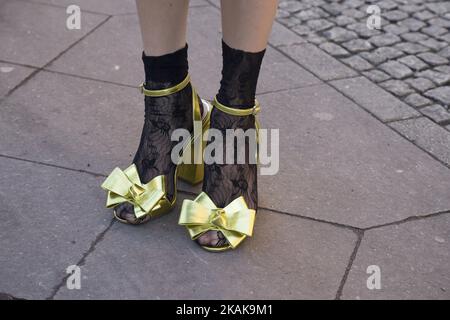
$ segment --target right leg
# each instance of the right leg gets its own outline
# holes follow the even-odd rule
[[[170,88],[180,83],[186,78],[188,71],[186,36],[186,29],[188,6],[189,0],[136,0],[137,7],[144,48],[143,59],[145,71],[145,89],[156,90]],[[145,184],[158,175],[166,175],[167,196],[172,199],[175,191],[173,182],[176,166],[171,160],[171,151],[173,146],[171,135],[175,129],[182,128],[192,131],[192,94],[190,84],[184,89],[171,95],[162,97],[145,97],[145,120],[138,149],[133,161],[137,168],[141,181]],[[117,217],[133,224],[139,224],[150,219],[149,215],[139,219],[135,217],[133,204],[125,203],[115,207]]]
[[[161,56],[165,54],[174,52],[184,47],[186,43],[186,39],[187,19],[189,0],[136,0],[137,9],[143,42],[144,51],[147,56]]]

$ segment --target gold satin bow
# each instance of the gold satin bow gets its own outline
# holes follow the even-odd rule
[[[206,193],[202,192],[195,200],[184,200],[178,224],[186,226],[190,234],[192,240],[194,240],[206,232],[212,230],[218,230],[222,232],[232,248],[235,248],[246,237],[252,235],[255,218],[255,210],[249,209],[244,198],[242,196],[234,200],[224,208],[218,208]]]
[[[156,177],[146,184],[142,184],[139,177],[136,166],[133,164],[123,171],[116,167],[106,179],[101,186],[108,193],[107,198],[106,207],[109,208],[114,207],[121,203],[128,202],[134,205],[134,212],[136,217],[140,218],[148,214],[154,209],[163,204],[159,202],[165,199],[165,177],[162,175]]]

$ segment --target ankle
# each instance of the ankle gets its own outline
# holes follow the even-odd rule
[[[256,53],[244,51],[232,48],[222,41],[223,63],[221,86],[217,95],[217,100],[221,103],[227,106],[240,109],[250,108],[254,106],[255,102],[255,96],[258,78],[261,65],[265,52],[265,50]]]
[[[187,54],[188,46],[187,43],[184,47],[174,52],[159,56],[147,56],[143,51],[142,58],[145,70],[145,88],[151,90],[167,89],[176,85],[183,81],[188,74],[188,65]]]

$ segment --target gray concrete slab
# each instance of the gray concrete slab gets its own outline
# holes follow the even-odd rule
[[[81,30],[67,30],[66,25],[67,16],[65,9],[23,1],[0,0],[0,38],[2,42],[2,49],[0,52],[0,60],[41,67],[50,61],[76,41],[85,35],[106,18],[106,16],[87,13],[82,14]]]
[[[94,0],[96,1],[88,0],[27,0],[32,2],[48,4],[64,7],[71,5],[78,5],[82,11],[84,10],[99,13],[111,15],[116,15],[125,14],[136,13],[136,9],[135,0]],[[190,0],[190,6],[207,5],[209,4],[204,0]]]
[[[82,41],[52,64],[48,69],[134,86],[142,82],[144,76],[141,55],[142,47],[137,18],[135,15],[114,17],[93,33]],[[198,7],[190,9],[189,26],[189,42],[190,70],[195,84],[203,96],[210,98],[216,94],[220,82],[222,58],[221,51],[220,16],[216,8],[209,7]],[[258,92],[264,92],[309,85],[320,81],[302,68],[294,64],[281,54],[269,48],[262,69]],[[120,42],[120,46],[115,45]]]
[[[0,98],[7,94],[11,90],[19,84],[23,80],[31,74],[35,69],[21,66],[15,65],[8,63],[4,63],[0,62]]]
[[[269,39],[269,43],[274,46],[286,46],[303,43],[306,43],[306,40],[301,37],[283,25],[278,22],[275,21],[273,25],[271,35]]]
[[[365,109],[383,121],[389,121],[410,118],[421,114],[397,98],[379,87],[366,78],[364,77],[356,77],[356,78],[337,80],[330,83],[331,85],[335,87],[341,92],[352,99]]]
[[[41,72],[3,102],[1,109],[0,144],[0,154],[13,156],[100,173],[107,174],[116,166],[126,166],[131,162],[137,147],[143,123],[144,105],[142,97],[136,89],[46,72]]]
[[[306,69],[310,71],[321,79],[326,81],[336,79],[348,77],[357,75],[357,73],[315,46],[311,44],[308,43],[302,44],[285,47],[280,47],[283,51],[295,60]]]
[[[112,15],[134,13],[136,13],[136,6],[134,0],[94,0],[96,1],[88,0],[27,0],[32,2],[55,5],[56,6],[66,7],[70,5],[78,5],[82,11],[88,11],[105,14]]]
[[[432,122],[430,119],[422,117],[422,118],[401,121],[390,123],[390,126],[415,143],[432,154],[439,159],[448,165],[450,165],[450,132]]]
[[[2,244],[0,248],[0,290],[17,297],[31,299],[44,299],[52,294],[54,287],[58,285],[66,274],[66,268],[78,262],[99,233],[109,225],[111,217],[102,206],[104,202],[104,194],[98,187],[102,180],[91,175],[0,157],[0,212],[2,219],[0,226],[0,240]]]
[[[450,276],[449,272],[450,266],[450,214],[444,214],[437,216],[376,229],[365,232],[363,239],[343,290],[343,299],[442,299],[446,300],[450,299]],[[377,265],[380,269],[380,278],[381,288],[371,290],[367,289],[367,280],[373,271],[368,274],[366,269],[372,265]]]
[[[68,290],[64,288],[56,295],[55,299],[268,299],[333,299],[356,241],[356,234],[347,229],[309,221],[287,215],[275,214],[262,210],[258,211],[253,238],[247,239],[237,250],[219,254],[207,252],[190,240],[185,228],[177,225],[179,205],[173,212],[145,225],[137,227],[116,224],[110,229],[91,255],[90,254],[81,270],[83,278],[80,290]]]
[[[394,132],[349,100],[327,85],[319,85],[306,88],[271,94],[261,96],[263,128],[280,128],[280,170],[275,176],[261,176],[259,186],[260,206],[300,215],[346,224],[362,228],[403,219],[413,215],[421,215],[450,209],[450,171],[444,166]],[[276,105],[277,111],[272,111]]]

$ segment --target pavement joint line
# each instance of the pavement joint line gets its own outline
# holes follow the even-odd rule
[[[358,234],[358,237],[353,251],[350,256],[349,261],[346,268],[338,289],[336,293],[335,300],[340,300],[342,296],[343,290],[349,274],[351,270],[358,251],[364,236],[364,231],[360,231]]]
[[[87,10],[80,8],[82,12],[98,15],[109,16],[113,17],[120,16],[133,15],[137,15],[137,12],[129,12],[114,14],[110,14],[93,10]],[[59,4],[51,3],[46,3],[34,0],[18,0],[20,1],[47,6],[52,7],[65,9],[68,7],[67,6]],[[208,4],[196,4],[198,5],[189,6],[189,8],[207,7],[211,6]]]
[[[80,75],[69,73],[67,72],[54,70],[45,68],[41,68],[34,66],[11,62],[3,60],[0,60],[0,63],[12,64],[16,65],[35,69],[39,69],[39,71],[67,76],[79,79],[94,81],[107,84],[120,86],[123,87],[136,89],[137,86],[111,81]],[[318,79],[320,82],[308,84],[303,85],[290,88],[285,88],[260,92],[257,92],[257,96],[267,95],[267,94],[283,92],[292,90],[296,90],[311,87],[318,85],[322,85],[326,83],[320,79]]]
[[[275,90],[271,90],[260,92],[255,95],[260,96],[261,96],[270,94],[286,92],[287,91],[296,90],[313,87],[319,85],[323,85],[324,83],[323,81],[319,79],[320,82],[316,83],[306,84],[308,85],[295,86],[297,87],[279,89]]]
[[[29,75],[10,90],[7,93],[4,97],[8,97],[20,87],[26,83],[31,79],[37,74],[45,69],[54,62],[80,42],[94,32],[100,27],[106,23],[112,16],[107,16],[107,17],[95,26],[83,36],[79,38],[79,39],[75,41],[49,61],[43,66],[35,70]]]
[[[74,74],[62,71],[58,71],[45,68],[40,71],[51,73],[58,74],[75,78],[86,80],[94,81],[107,84],[115,85],[123,87],[138,89],[138,85],[132,85],[120,83],[117,82],[100,79],[93,78],[86,76]]]
[[[348,229],[355,232],[359,232],[374,229],[380,228],[391,225],[397,225],[413,220],[418,220],[442,214],[450,213],[450,210],[436,212],[424,215],[419,216],[417,215],[411,216],[401,220],[390,222],[385,224],[377,225],[365,228],[361,228],[336,222],[320,219],[302,215],[298,215],[270,208],[258,206],[258,210],[259,209],[265,210],[273,213],[282,214],[294,217],[312,221],[317,222],[328,224],[337,227]],[[26,162],[34,164],[39,165],[80,173],[92,175],[96,177],[107,177],[107,175],[81,169],[77,169],[59,165],[46,163],[39,161],[21,158],[18,157],[0,154],[0,158],[4,158],[13,160]],[[177,191],[180,193],[191,196],[197,196],[197,193],[182,189]]]
[[[92,175],[96,177],[106,177],[106,175],[98,173],[92,171],[88,171],[83,169],[76,169],[64,166],[44,162],[30,159],[20,158],[19,157],[0,154],[0,158],[4,158],[13,160],[26,162],[49,167],[71,171],[79,173],[82,173]]]
[[[67,9],[67,6],[53,3],[46,3],[38,1],[32,0],[18,0],[20,1],[45,6],[62,9]],[[97,15],[110,16],[109,14],[95,11],[81,9],[80,7],[82,13],[87,13]]]
[[[415,146],[427,154],[435,160],[440,163],[445,167],[448,169],[450,169],[450,164],[448,164],[443,161],[427,150],[419,145],[415,143],[416,142],[409,139],[408,138],[408,137],[399,131],[398,131],[392,127],[388,126],[388,127],[403,138],[408,141]],[[406,121],[411,119],[405,119],[400,121],[395,121],[397,122]]]
[[[385,124],[389,124],[397,122],[405,121],[409,120],[413,120],[423,118],[427,118],[424,115],[420,114],[420,115],[408,117],[406,118],[401,118],[388,120],[383,122]]]
[[[0,292],[0,297],[5,296],[11,299],[5,299],[8,300],[25,300],[27,299],[16,297],[18,296],[15,296],[6,292]]]
[[[133,15],[137,15],[137,11],[133,12],[127,12],[123,13],[111,14],[111,16],[116,17],[126,16]],[[196,4],[198,5],[193,5],[188,7],[188,10],[191,9],[206,7],[210,7],[210,4]]]
[[[435,212],[424,215],[416,215],[408,217],[404,219],[391,222],[384,224],[377,225],[365,228],[361,228],[345,224],[340,223],[311,217],[302,215],[299,215],[275,209],[263,207],[258,206],[258,209],[266,210],[273,213],[282,214],[294,217],[311,221],[323,223],[337,227],[347,229],[355,232],[359,232],[369,230],[381,228],[387,226],[393,225],[397,225],[408,222],[414,220],[418,220],[427,218],[442,214],[450,213],[450,210]],[[80,169],[76,169],[59,165],[47,163],[40,161],[33,160],[0,154],[0,158],[10,159],[13,160],[26,162],[38,165],[50,167],[58,169],[66,170],[74,172],[88,174],[97,177],[101,177],[105,178],[108,176],[104,174]],[[177,191],[180,193],[191,196],[197,196],[197,193],[182,189]]]
[[[445,211],[440,211],[424,215],[416,215],[405,218],[404,219],[388,223],[373,226],[365,228],[362,230],[366,231],[378,229],[391,226],[394,225],[399,225],[413,221],[423,220],[425,219],[434,217],[447,214],[450,214],[450,210],[443,210]]]
[[[0,59],[0,63],[16,65],[16,66],[20,66],[34,69],[40,69],[42,68],[37,66],[31,65],[15,62],[9,61]]]
[[[111,219],[108,226],[102,231],[98,234],[94,240],[90,245],[88,250],[83,254],[81,258],[76,264],[76,266],[80,267],[84,265],[88,256],[95,251],[96,247],[104,238],[107,232],[111,229],[114,224],[116,220],[115,219]],[[64,285],[70,275],[71,274],[66,274],[63,278],[60,283],[55,286],[52,291],[51,295],[44,299],[47,300],[53,300],[56,295]]]

